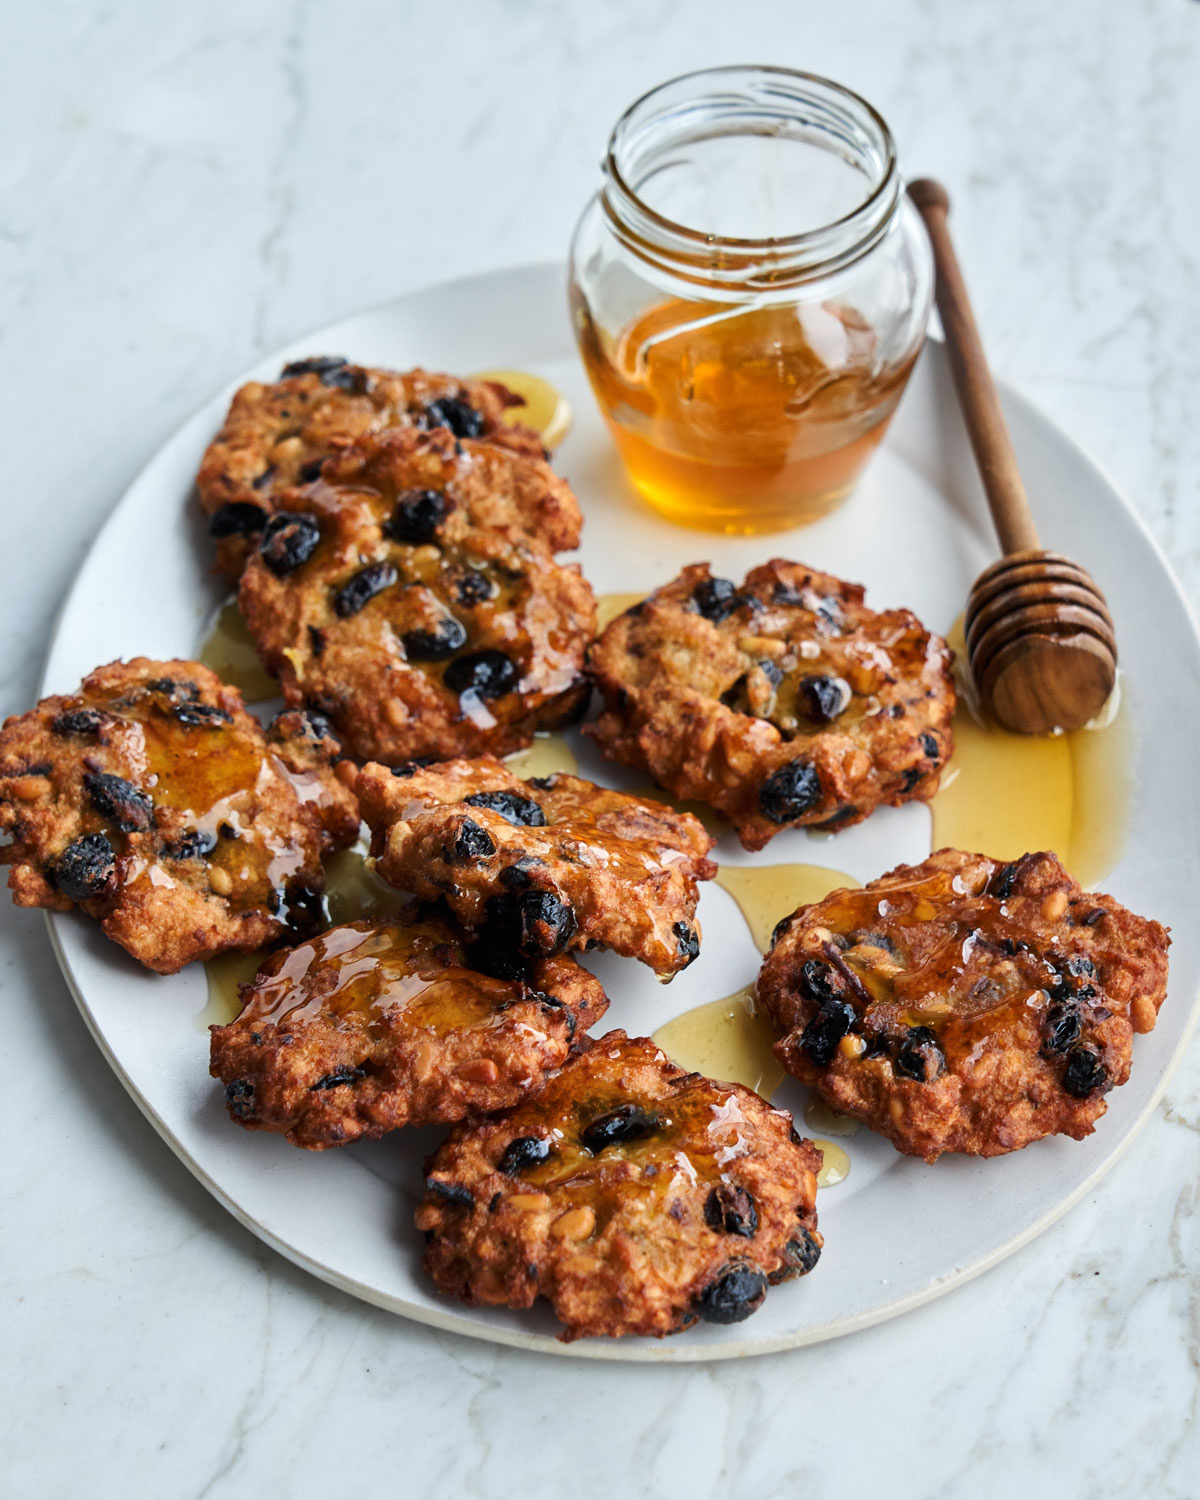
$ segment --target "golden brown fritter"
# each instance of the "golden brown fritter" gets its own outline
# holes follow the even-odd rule
[[[223,426],[206,453],[196,480],[199,499],[216,545],[219,567],[234,578],[285,490],[318,477],[323,461],[368,435],[395,427],[445,428],[458,438],[482,439],[537,458],[545,456],[541,440],[530,428],[504,423],[503,412],[522,401],[497,382],[474,382],[417,369],[403,373],[354,365],[339,357],[319,357],[288,364],[275,384],[247,383],[236,392]]]
[[[290,704],[305,704],[328,716],[353,756],[397,764],[415,758],[508,752],[528,744],[535,730],[567,723],[585,709],[589,690],[582,676],[583,655],[594,628],[595,600],[577,568],[557,565],[549,548],[574,544],[580,518],[572,494],[545,465],[439,431],[388,433],[327,464],[324,480],[290,492],[243,571],[238,601],[251,635]]]
[[[608,1003],[600,984],[569,957],[550,958],[531,964],[525,980],[503,980],[474,971],[461,933],[443,920],[411,911],[393,919],[338,926],[272,957],[242,989],[243,1010],[233,1024],[212,1028],[211,1073],[224,1082],[231,1119],[248,1128],[284,1133],[292,1143],[312,1150],[380,1135],[406,1125],[448,1123],[509,1107],[537,1089],[545,1074],[566,1060],[574,1039],[603,1015]]]
[[[375,763],[362,769],[356,787],[364,818],[372,829],[378,873],[393,885],[427,900],[443,899],[463,925],[478,933],[481,947],[500,968],[522,957],[599,946],[639,959],[669,979],[699,954],[700,931],[695,919],[699,880],[713,879],[717,867],[706,857],[714,841],[695,817],[564,774],[523,781],[492,757],[391,771]]]
[[[612,759],[646,770],[675,796],[707,802],[733,821],[745,848],[761,849],[781,828],[804,825],[841,828],[866,818],[877,806],[932,797],[952,748],[951,721],[955,705],[948,647],[905,609],[876,613],[865,607],[863,589],[796,563],[774,560],[750,572],[740,588],[697,564],[610,623],[589,652],[589,670],[604,697],[604,713],[585,729]]]
[[[353,841],[360,825],[354,796],[331,770],[340,746],[320,718],[293,712],[281,715],[266,733],[245,710],[240,694],[197,662],[138,659],[99,668],[86,678],[77,694],[45,698],[29,713],[9,718],[0,731],[0,826],[13,840],[0,850],[16,905],[66,910],[77,903],[140,963],[163,974],[231,949],[249,951],[319,919],[324,878],[321,855]]]
[[[653,1043],[614,1031],[585,1045],[537,1095],[497,1119],[458,1128],[426,1164],[425,1195],[415,1220],[429,1241],[424,1263],[439,1288],[470,1303],[530,1307],[540,1294],[550,1301],[569,1341],[587,1335],[667,1335],[702,1320],[734,1324],[758,1309],[770,1285],[811,1270],[822,1248],[814,1207],[821,1152],[795,1134],[790,1116],[741,1085],[718,1083],[674,1067]]]
[[[946,848],[919,865],[899,867],[861,890],[839,891],[782,921],[758,978],[757,1001],[782,1037],[774,1049],[784,1066],[832,1105],[888,1136],[899,1150],[933,1161],[944,1151],[994,1157],[1056,1132],[1083,1139],[1106,1108],[1104,1095],[1129,1077],[1133,1033],[1151,1031],[1166,991],[1168,933],[1159,923],[1133,915],[1107,896],[1083,891],[1050,853],[1028,854],[1011,865]]]

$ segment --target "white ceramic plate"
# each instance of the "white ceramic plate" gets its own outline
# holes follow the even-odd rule
[[[310,1154],[228,1124],[220,1088],[207,1076],[206,977],[199,965],[168,979],[143,971],[83,917],[51,915],[50,929],[64,971],[101,1050],[159,1133],[238,1220],[293,1261],[355,1295],[409,1317],[481,1338],[589,1358],[689,1361],[770,1351],[830,1338],[904,1311],[978,1273],[1028,1241],[1096,1184],[1148,1117],[1185,1042],[1200,981],[1200,947],[1188,903],[1200,880],[1200,786],[1177,749],[1200,742],[1200,647],[1186,606],[1160,553],[1112,486],[1075,446],[1024,400],[1009,393],[1004,404],[1048,546],[1069,550],[1103,583],[1117,624],[1138,735],[1135,830],[1121,865],[1104,883],[1120,900],[1175,927],[1170,996],[1153,1035],[1138,1038],[1132,1081],[1111,1095],[1108,1112],[1087,1142],[1053,1139],[990,1163],[949,1157],[931,1168],[864,1131],[848,1142],[853,1166],[847,1181],[819,1195],[826,1252],[813,1275],[774,1290],[755,1317],[732,1328],[703,1326],[675,1339],[557,1342],[551,1314],[465,1309],[435,1293],[421,1272],[411,1210],[432,1131],[402,1132],[370,1145]],[[771,555],[794,557],[866,584],[874,607],[910,605],[931,628],[948,629],[994,546],[939,345],[927,347],[887,441],[858,492],[838,514],[794,535],[729,539],[679,528],[659,519],[631,492],[605,434],[572,347],[561,269],[534,265],[443,285],[340,322],[277,353],[241,378],[273,379],[283,359],[332,351],[369,363],[469,371],[509,366],[541,373],[568,394],[575,425],[555,459],[578,493],[587,521],[581,561],[597,592],[652,589],[688,562],[709,558],[732,577]],[[65,602],[46,665],[45,692],[69,692],[93,666],[122,656],[190,657],[218,596],[207,542],[190,500],[191,477],[225,409],[233,384],[197,413],[156,455],[111,514]],[[701,900],[702,958],[667,988],[637,963],[602,955],[593,964],[613,1000],[606,1024],[644,1035],[691,1006],[726,995],[754,977],[759,957],[732,899],[712,885]],[[759,860],[829,863],[866,881],[903,859],[923,859],[931,844],[927,808],[884,809],[827,845],[787,832]],[[716,851],[723,862],[749,860],[729,837]],[[585,751],[584,772],[616,779]]]

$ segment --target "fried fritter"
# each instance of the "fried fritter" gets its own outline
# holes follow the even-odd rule
[[[275,384],[247,383],[236,392],[223,426],[206,453],[196,480],[199,499],[217,548],[218,566],[235,578],[286,489],[318,478],[323,461],[368,435],[396,427],[446,428],[457,438],[481,439],[538,458],[545,456],[541,440],[531,429],[503,421],[503,412],[521,400],[496,382],[474,382],[417,369],[403,373],[354,365],[339,357],[316,357],[289,364]]]
[[[0,825],[13,839],[0,850],[16,905],[66,910],[77,903],[138,961],[161,974],[229,950],[251,950],[320,918],[323,854],[354,841],[360,824],[353,795],[331,769],[340,745],[318,717],[286,712],[266,731],[246,712],[240,694],[197,662],[138,659],[99,668],[86,678],[77,694],[44,698],[32,712],[6,720],[0,734]]]
[[[719,1323],[739,1322],[759,1308],[770,1285],[811,1270],[821,1251],[814,1200],[821,1153],[792,1129],[791,1118],[742,1085],[718,1083],[674,1067],[652,1042],[615,1031],[587,1043],[537,1095],[496,1119],[458,1128],[426,1164],[426,1192],[415,1221],[428,1240],[424,1264],[440,1289],[471,1303],[529,1307],[540,1294],[550,1300],[566,1341],[589,1335],[666,1335],[703,1320]]]
[[[732,820],[746,849],[761,849],[781,828],[808,825],[839,829],[866,818],[877,806],[933,797],[952,747],[951,721],[956,703],[948,647],[905,609],[876,613],[864,606],[864,589],[796,563],[774,560],[749,572],[742,587],[710,575],[707,565],[697,564],[610,623],[589,652],[589,671],[604,697],[604,713],[585,729],[611,758],[647,771],[676,797],[705,801]]]
[[[245,1127],[284,1133],[294,1145],[315,1149],[378,1136],[401,1126],[452,1122],[509,1107],[537,1089],[546,1073],[565,1062],[575,1038],[601,1017],[609,1004],[599,983],[567,956],[533,962],[524,980],[503,980],[474,971],[461,932],[437,917],[411,912],[390,919],[341,925],[271,958],[241,990],[243,1009],[233,1024],[212,1028],[211,1073],[225,1083],[230,1118]]]
[[[601,946],[641,960],[663,977],[671,977],[699,956],[700,932],[695,920],[699,880],[712,879],[717,867],[706,857],[714,841],[695,817],[564,774],[523,781],[492,757],[391,771],[375,763],[362,769],[356,787],[364,817],[372,829],[378,873],[393,885],[428,900],[442,899],[465,926],[479,934],[481,948],[500,969],[524,956]]]
[[[887,1136],[900,1151],[934,1161],[943,1151],[994,1157],[1056,1132],[1083,1139],[1106,1108],[1104,1095],[1129,1078],[1133,1033],[1151,1031],[1166,993],[1168,933],[1159,923],[1133,915],[1108,896],[1083,891],[1050,853],[1027,854],[1011,865],[945,848],[917,866],[902,866],[859,890],[839,891],[782,921],[758,978],[757,1001],[781,1036],[774,1051],[786,1068],[836,1109],[852,1115]]]
[[[289,492],[243,572],[238,601],[253,639],[291,705],[306,704],[329,717],[353,756],[387,762],[515,750],[528,744],[535,730],[567,723],[585,709],[590,690],[582,676],[583,655],[594,628],[595,601],[578,568],[557,565],[549,548],[575,544],[580,516],[571,491],[542,463],[454,437],[443,430],[389,432],[327,463],[323,480]]]

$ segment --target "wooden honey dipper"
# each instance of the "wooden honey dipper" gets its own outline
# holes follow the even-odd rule
[[[930,178],[909,183],[908,194],[923,218],[932,243],[936,269],[936,297],[955,385],[1004,557],[981,574],[970,592],[964,622],[968,659],[982,703],[1003,727],[1029,734],[1081,727],[1101,711],[1115,685],[1117,650],[1113,625],[1104,597],[1086,571],[1064,555],[1042,549],[947,224],[950,200],[943,186]]]

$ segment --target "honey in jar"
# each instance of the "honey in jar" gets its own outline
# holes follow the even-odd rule
[[[733,67],[692,74],[656,88],[626,111],[610,137],[603,187],[584,212],[571,249],[571,290],[573,324],[593,390],[633,484],[652,505],[676,522],[732,532],[770,532],[817,518],[846,497],[884,434],[922,345],[934,284],[931,253],[918,216],[903,194],[892,139],[884,121],[862,98],[827,80],[785,69]]]
[[[873,328],[850,307],[783,304],[744,311],[675,298],[653,307],[620,332],[608,350],[585,313],[580,335],[581,352],[603,414],[634,486],[658,509],[676,521],[734,531],[770,531],[823,515],[847,494],[882,437],[907,380],[915,354],[897,367],[877,371],[874,357],[878,341]]]

